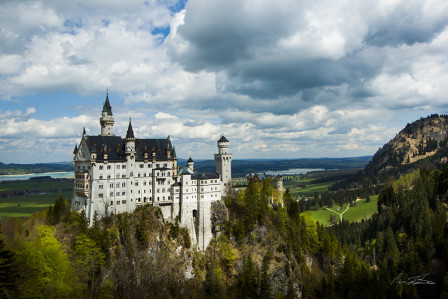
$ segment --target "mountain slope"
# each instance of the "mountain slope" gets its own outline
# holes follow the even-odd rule
[[[421,118],[413,123],[409,124],[403,129],[392,139],[376,152],[371,161],[365,166],[364,170],[360,172],[355,176],[342,184],[335,186],[337,188],[357,187],[363,185],[383,183],[391,176],[397,177],[418,168],[423,164],[428,162],[433,164],[438,165],[447,161],[448,147],[448,115],[442,115],[434,114],[425,118]]]

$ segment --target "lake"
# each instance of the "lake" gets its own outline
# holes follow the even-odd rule
[[[294,169],[285,170],[273,171],[267,170],[269,171],[265,171],[266,175],[275,176],[280,175],[284,176],[285,175],[291,175],[304,174],[315,171],[322,171],[326,169],[321,169],[315,168],[317,169],[298,168],[292,168]]]
[[[72,171],[70,172],[60,172],[40,173],[35,174],[15,175],[0,175],[0,182],[3,181],[23,180],[27,180],[30,178],[40,177],[45,176],[49,176],[53,178],[74,178],[74,172]]]

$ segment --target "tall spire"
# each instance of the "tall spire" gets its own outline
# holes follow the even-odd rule
[[[108,96],[108,91],[107,89],[106,99],[104,103],[102,113],[100,118],[101,132],[101,136],[114,136],[112,132],[114,121],[114,119],[112,115],[112,112]]]
[[[108,89],[107,92],[105,103],[104,103],[102,112],[106,112],[108,114],[106,115],[111,115],[111,116],[113,115],[112,112],[108,96]]]
[[[126,139],[135,139],[133,130],[131,122],[131,117],[129,120],[129,124],[126,136]]]

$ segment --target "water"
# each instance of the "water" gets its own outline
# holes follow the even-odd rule
[[[16,175],[0,175],[0,182],[3,181],[23,180],[27,180],[30,178],[40,177],[45,176],[49,176],[53,178],[74,178],[74,172],[72,171],[70,172],[58,172],[40,173],[36,174]]]
[[[265,171],[266,175],[275,176],[280,175],[284,176],[288,175],[292,175],[305,174],[309,172],[318,171],[322,171],[326,169],[314,168],[316,169],[300,168],[294,168],[292,169],[276,171],[269,171],[271,170]]]

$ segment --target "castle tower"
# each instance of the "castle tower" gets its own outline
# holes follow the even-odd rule
[[[127,180],[126,187],[126,194],[131,195],[133,190],[131,183],[134,179],[135,161],[135,139],[133,130],[131,122],[131,119],[129,119],[129,124],[126,136],[124,141],[126,160],[126,176]],[[132,200],[126,199],[126,211],[130,212],[135,209],[135,198]]]
[[[108,93],[107,92],[105,103],[104,103],[102,112],[100,120],[101,130],[101,136],[115,136],[112,132],[112,130],[114,122],[114,117],[113,119],[111,108],[108,97]]]
[[[276,192],[276,200],[274,200],[274,203],[281,205],[283,205],[283,191],[284,193],[283,184],[283,179],[281,175],[279,175],[275,178]]]
[[[187,162],[187,166],[188,170],[190,173],[194,173],[194,162],[191,157],[190,157],[188,161]]]
[[[227,189],[231,187],[231,168],[232,154],[228,154],[229,141],[222,135],[220,139],[217,141],[218,149],[218,154],[215,154],[216,171],[220,177],[222,189],[222,195],[227,195]]]
[[[283,191],[283,179],[281,175],[279,175],[275,178],[276,188],[277,190],[282,191]]]
[[[128,158],[129,156],[133,159],[134,158],[135,150],[135,139],[133,130],[131,122],[131,118],[129,121],[129,124],[127,132],[125,139],[125,153]]]

